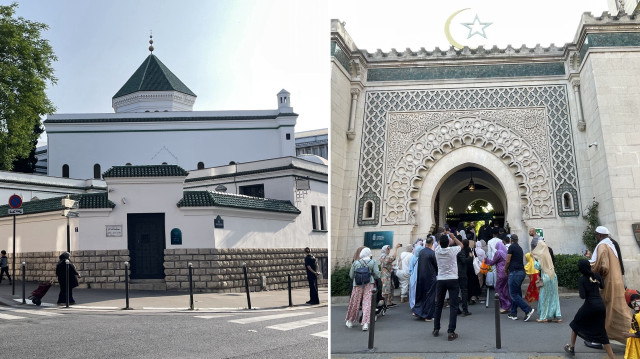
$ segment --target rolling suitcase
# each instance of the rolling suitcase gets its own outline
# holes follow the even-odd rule
[[[38,288],[34,290],[28,298],[29,299],[35,304],[39,306],[41,305],[41,301],[44,296],[50,288],[51,287],[51,283],[47,282],[45,283],[41,283],[38,287]]]

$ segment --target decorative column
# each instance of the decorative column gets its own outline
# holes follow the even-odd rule
[[[360,90],[356,88],[352,88],[350,92],[351,94],[351,107],[349,120],[347,134],[347,138],[352,141],[355,137],[355,129],[354,127],[356,112],[358,96],[360,94]]]
[[[578,80],[572,80],[572,86],[574,91],[574,95],[576,103],[577,113],[578,117],[578,121],[577,123],[579,132],[580,131],[585,131],[586,127],[586,123],[583,117],[582,104],[580,92],[580,81]]]

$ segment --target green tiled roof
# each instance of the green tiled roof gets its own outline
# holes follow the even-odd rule
[[[130,94],[139,91],[176,91],[193,96],[197,96],[176,76],[154,55],[150,54],[119,91],[112,97],[115,98]]]
[[[107,192],[97,192],[99,193],[75,194],[70,195],[71,200],[79,201],[79,209],[85,209],[114,208],[115,204],[109,200]],[[60,197],[56,197],[38,200],[34,200],[23,203],[21,207],[23,210],[23,215],[56,211],[62,211],[64,208],[61,200],[67,196],[62,196]],[[8,213],[9,205],[0,206],[0,217],[5,217],[10,216]]]
[[[282,200],[269,199],[217,192],[205,191],[184,191],[184,197],[177,204],[178,207],[228,207],[277,212],[300,214],[300,210],[295,207],[290,201]]]
[[[176,165],[141,165],[137,166],[115,166],[103,173],[103,178],[116,177],[158,177],[187,176],[188,172],[182,168]]]

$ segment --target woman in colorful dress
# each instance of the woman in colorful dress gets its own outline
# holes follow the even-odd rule
[[[544,284],[540,289],[539,295],[538,310],[539,315],[538,322],[553,322],[562,323],[558,289],[558,281],[548,247],[543,240],[539,240],[535,248],[531,252],[535,260],[534,268],[540,270],[540,276]]]
[[[346,318],[346,327],[351,328],[357,323],[360,306],[362,303],[362,309],[363,315],[362,319],[363,331],[368,330],[370,321],[371,301],[372,290],[374,287],[375,279],[380,277],[380,272],[378,268],[378,263],[373,259],[369,248],[365,247],[360,249],[359,260],[353,262],[349,274],[352,281],[352,291]],[[363,267],[368,267],[370,274],[370,280],[366,283],[362,285],[357,285],[354,277],[357,269]]]
[[[508,285],[508,275],[505,273],[504,268],[506,263],[507,251],[506,247],[502,241],[498,241],[496,244],[496,251],[492,260],[486,257],[485,263],[492,266],[496,266],[497,270],[497,277],[495,287],[496,292],[499,296],[500,308],[500,312],[503,314],[511,311],[511,300]]]
[[[534,265],[535,265],[533,258],[530,253],[526,253],[525,256],[527,262],[525,266],[525,271],[529,278],[530,282],[525,295],[525,299],[529,305],[534,302],[539,300],[539,292],[536,282],[539,277],[539,271],[535,269]]]
[[[393,255],[390,255],[390,245],[384,245],[381,251],[380,262],[381,273],[382,291],[382,295],[386,305],[389,307],[395,306],[397,304],[392,303],[393,289],[393,285],[392,281],[391,276],[393,269],[393,263],[396,257],[398,248],[402,245],[399,243],[394,247],[394,251]]]

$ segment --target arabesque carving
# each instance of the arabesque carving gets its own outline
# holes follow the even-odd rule
[[[383,224],[411,224],[415,214],[411,204],[416,202],[422,182],[429,170],[438,159],[455,149],[465,146],[473,146],[484,149],[502,159],[504,163],[510,167],[519,184],[521,197],[523,201],[523,216],[527,218],[551,218],[555,216],[554,193],[551,181],[551,167],[546,150],[549,145],[529,141],[545,141],[547,137],[543,122],[535,118],[544,118],[544,109],[511,109],[487,111],[468,111],[398,114],[399,120],[394,122],[403,123],[402,116],[432,117],[434,121],[423,130],[421,134],[414,138],[393,164],[390,160],[387,166],[389,173],[386,182],[382,213]],[[527,117],[526,126],[520,126],[521,133],[515,131],[514,121],[503,123],[498,119],[501,113],[504,118]],[[394,121],[390,121],[390,128],[404,128],[404,125],[393,126]],[[546,135],[540,136],[536,131],[543,131]],[[420,121],[412,123],[419,126]],[[526,135],[525,131],[534,133]],[[389,114],[391,118],[397,114]]]

